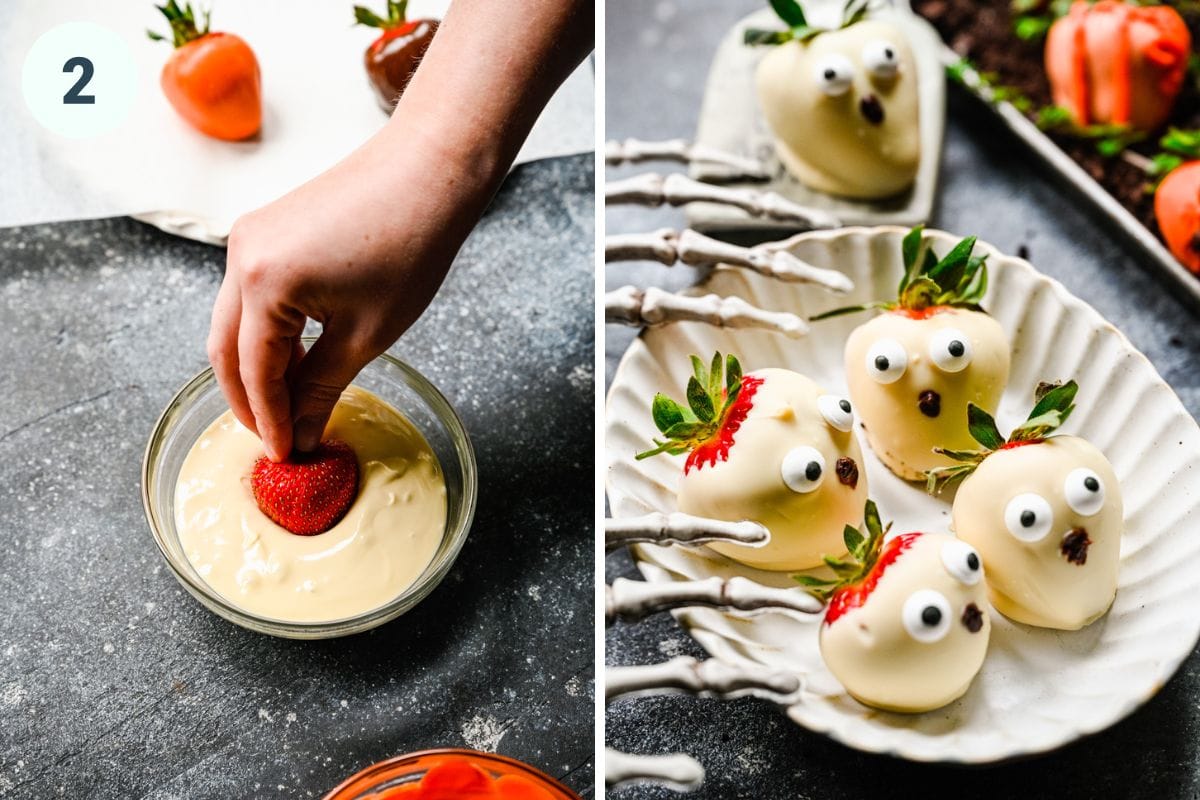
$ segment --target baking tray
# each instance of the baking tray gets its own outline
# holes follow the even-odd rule
[[[1142,260],[1168,288],[1180,290],[1177,295],[1194,313],[1200,313],[1200,276],[1194,275],[1180,264],[1153,232],[1146,227],[1061,149],[1027,117],[1010,103],[992,99],[990,90],[974,71],[964,69],[961,87],[965,93],[987,109],[993,118],[1001,123],[1029,148],[1053,173],[1058,180],[1072,190],[1089,205],[1094,212],[1112,222],[1117,230],[1142,256]],[[944,66],[959,63],[962,57],[943,43],[941,57]],[[917,15],[906,7],[906,14]]]

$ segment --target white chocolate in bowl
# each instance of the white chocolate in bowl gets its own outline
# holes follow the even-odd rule
[[[1079,437],[1061,435],[1040,442],[991,453],[958,488],[953,507],[953,527],[957,536],[977,548],[987,565],[990,600],[998,611],[1011,619],[1028,625],[1076,631],[1106,614],[1116,595],[1121,539],[1124,527],[1122,497],[1118,480],[1109,462],[1097,448]],[[1044,538],[1033,542],[1021,541],[1007,529],[1005,507],[1017,496],[1029,493],[1037,494],[1048,502],[1054,520]],[[1093,470],[1103,483],[1104,502],[1094,514],[1079,514],[1066,501],[1065,486],[1069,473],[1081,467]],[[1063,551],[1063,539],[1074,529],[1084,530],[1090,542],[1083,563],[1069,561]]]
[[[894,473],[907,480],[922,480],[927,470],[957,463],[932,451],[934,447],[959,450],[977,450],[979,445],[970,435],[967,422],[967,406],[970,401],[994,415],[1009,377],[1010,349],[1007,337],[998,322],[983,312],[946,307],[918,320],[902,312],[885,312],[853,330],[845,346],[845,369],[851,398],[866,431],[868,442],[882,462]],[[934,364],[930,348],[938,331],[952,328],[961,331],[970,339],[971,362],[959,372],[947,372]],[[898,342],[908,357],[904,374],[893,383],[882,384],[872,377],[866,361],[872,346],[886,338]],[[920,395],[928,389],[939,393],[941,411],[933,418],[920,411]]]
[[[981,667],[987,650],[991,630],[984,579],[971,586],[950,573],[943,559],[943,548],[957,543],[952,535],[923,533],[885,569],[873,591],[861,606],[848,610],[831,623],[821,623],[820,650],[827,667],[853,697],[867,705],[886,710],[915,713],[939,708],[963,696]],[[926,589],[940,593],[950,605],[949,629],[941,640],[931,642],[918,641],[907,630],[902,619],[904,603],[915,593]],[[964,620],[964,613],[972,603],[981,615],[982,626],[972,633]]]
[[[767,527],[772,537],[764,547],[712,542],[709,547],[739,562],[767,570],[800,570],[820,565],[824,556],[844,554],[843,531],[847,524],[858,525],[868,493],[862,453],[853,430],[841,431],[829,424],[819,410],[818,398],[826,393],[807,377],[784,369],[763,369],[748,374],[763,378],[754,395],[752,407],[735,435],[726,460],[694,468],[680,476],[677,505],[683,513],[729,521],[753,520]],[[824,457],[825,469],[819,485],[813,491],[796,492],[785,483],[782,471],[784,459],[791,450],[801,447],[813,447]],[[853,459],[858,479],[854,487],[840,482],[835,469],[839,458]]]
[[[328,423],[324,437],[343,440],[355,451],[360,470],[358,495],[344,517],[329,530],[315,536],[296,536],[276,524],[259,510],[249,484],[254,462],[264,454],[260,440],[226,411],[196,441],[184,461],[175,490],[175,521],[184,554],[208,585],[228,602],[249,613],[290,622],[325,622],[359,615],[390,602],[412,585],[430,563],[444,535],[447,513],[445,480],[434,452],[412,423],[378,397],[353,385],[344,392]]]

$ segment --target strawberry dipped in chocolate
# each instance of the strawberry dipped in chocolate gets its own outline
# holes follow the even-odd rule
[[[940,708],[964,695],[983,663],[990,635],[982,558],[971,546],[947,534],[911,532],[889,537],[873,501],[866,502],[864,531],[847,525],[843,535],[850,559],[826,558],[836,577],[832,580],[797,575],[797,581],[828,604],[819,636],[820,650],[827,667],[854,698],[867,705],[885,710],[916,713]]]
[[[694,373],[688,380],[686,406],[658,393],[652,404],[653,420],[664,438],[655,440],[656,448],[638,455],[639,459],[662,453],[687,456],[678,485],[678,510],[706,518],[730,521],[753,520],[768,528],[771,538],[762,548],[716,542],[709,547],[743,564],[770,570],[798,570],[820,565],[824,553],[841,552],[843,526],[857,520],[868,492],[861,451],[853,430],[854,411],[848,399],[825,392],[807,377],[786,369],[765,369],[743,374],[738,358],[716,354],[709,365],[692,355]]]
[[[850,393],[873,451],[892,472],[905,480],[922,480],[928,470],[953,463],[949,458],[934,451],[936,447],[959,449],[973,445],[965,417],[968,402],[994,413],[1007,383],[1010,367],[1010,346],[1002,327],[980,307],[988,284],[986,256],[974,254],[975,236],[961,240],[939,259],[919,225],[905,236],[901,245],[904,268],[896,299],[838,309],[815,316],[814,320],[868,310],[882,312],[852,331],[845,346],[845,369]]]
[[[387,0],[387,15],[385,19],[364,6],[354,6],[355,23],[382,30],[381,34],[371,44],[365,52],[364,61],[366,70],[380,106],[389,114],[393,111],[430,45],[439,25],[439,21],[431,18],[408,20],[407,15],[408,0]]]
[[[1018,622],[1052,629],[1077,630],[1102,617],[1110,607],[1116,594],[1121,540],[1124,528],[1122,495],[1115,471],[1099,449],[1082,438],[1054,433],[1072,413],[1078,386],[1073,381],[1063,384],[1040,384],[1029,418],[1004,438],[990,415],[975,406],[968,407],[969,425],[979,449],[946,453],[959,464],[929,472],[928,487],[932,493],[948,482],[962,480],[952,505],[953,527],[957,536],[976,547],[989,564],[989,596],[997,611]]]

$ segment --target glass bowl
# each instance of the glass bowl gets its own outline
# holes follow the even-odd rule
[[[262,616],[245,610],[219,595],[206,583],[186,557],[179,540],[175,522],[174,498],[176,483],[185,458],[195,441],[228,407],[211,369],[204,370],[180,389],[156,423],[145,453],[142,472],[142,493],[144,509],[151,532],[169,567],[185,589],[215,614],[238,625],[264,634],[297,639],[333,638],[361,632],[381,625],[412,609],[444,579],[462,547],[473,520],[477,496],[477,468],[473,450],[465,426],[442,394],[412,367],[385,353],[366,365],[353,383],[375,394],[401,412],[425,437],[441,464],[446,486],[447,514],[445,533],[429,565],[412,585],[390,602],[358,615],[324,622],[296,622]],[[305,338],[306,347],[315,339]]]
[[[506,775],[520,775],[546,791],[556,800],[580,800],[578,795],[557,781],[522,762],[502,756],[465,749],[446,748],[427,750],[395,757],[370,766],[349,778],[326,795],[322,800],[376,800],[382,792],[421,780],[429,769],[447,760],[456,759],[464,760],[488,772],[494,779]]]

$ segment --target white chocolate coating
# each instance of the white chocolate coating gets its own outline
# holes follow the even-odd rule
[[[347,442],[357,455],[360,473],[358,495],[344,517],[331,529],[315,536],[295,536],[261,513],[250,487],[251,470],[263,451],[260,440],[226,411],[203,433],[186,456],[176,487],[176,523],[185,555],[207,583],[229,602],[252,613],[294,622],[318,622],[346,618],[385,605],[411,586],[431,561],[444,535],[447,508],[445,484],[437,458],[417,429],[397,411],[367,391],[352,386],[343,393],[326,429],[326,436]]]
[[[921,534],[885,571],[863,606],[849,610],[829,624],[821,624],[820,647],[825,664],[851,695],[866,705],[898,712],[920,712],[939,708],[963,696],[981,667],[987,650],[991,627],[986,600],[985,580],[970,585],[953,576],[942,559],[942,549],[955,538],[946,534]],[[949,606],[949,629],[939,641],[921,642],[908,632],[902,620],[904,603],[918,591],[931,590],[942,594]],[[972,603],[981,614],[982,626],[972,633],[964,621],[964,613]]]
[[[921,480],[927,470],[956,463],[932,451],[933,447],[973,450],[979,447],[967,430],[967,403],[972,402],[994,415],[1009,376],[1011,348],[1000,324],[984,313],[947,307],[923,319],[913,319],[901,312],[886,312],[853,330],[845,349],[845,367],[850,394],[870,445],[882,462],[894,473],[907,480]],[[930,352],[940,330],[955,328],[970,338],[971,363],[957,372],[948,372],[936,366]],[[880,384],[870,373],[866,359],[872,346],[883,340],[897,341],[907,355],[905,373],[892,383]],[[919,409],[920,394],[930,389],[940,396],[940,413],[932,418]]]
[[[678,492],[679,510],[693,515],[731,521],[748,519],[766,526],[772,535],[767,545],[757,548],[729,543],[711,543],[709,547],[742,563],[769,570],[803,570],[822,563],[822,556],[844,554],[843,531],[846,524],[859,524],[868,494],[861,449],[853,431],[840,431],[825,420],[818,407],[818,398],[827,393],[805,376],[783,369],[764,369],[749,374],[765,379],[754,395],[752,408],[736,434],[727,460],[691,469],[681,477]],[[790,489],[783,478],[783,465],[788,453],[803,446],[817,449],[826,463],[818,488],[803,494]],[[859,473],[855,487],[841,483],[836,474],[836,462],[843,457],[853,459]]]
[[[758,96],[767,122],[775,137],[777,153],[787,169],[804,184],[830,194],[867,199],[889,197],[909,188],[915,179],[920,157],[919,110],[916,64],[905,33],[892,24],[877,20],[864,20],[845,29],[823,33],[804,43],[793,41],[770,47],[757,69]],[[849,61],[850,88],[838,96],[828,96],[820,86],[820,72],[829,59]],[[881,42],[892,46],[898,62],[891,76],[884,70],[869,70]],[[867,98],[875,98],[882,109],[883,119],[877,124],[870,122],[859,105]]]
[[[1123,521],[1123,504],[1117,476],[1103,454],[1086,440],[1066,435],[1054,436],[1041,443],[993,452],[959,487],[953,507],[954,532],[977,549],[987,563],[990,600],[998,611],[1016,621],[1036,626],[1068,630],[1083,628],[1106,613],[1115,597]],[[1025,493],[1037,494],[1047,501],[1054,519],[1048,533],[1038,542],[1023,542],[1009,532],[1005,522],[1005,509],[1012,498]],[[1080,466],[1091,469],[1102,481],[1105,500],[1093,514],[1083,516],[1072,509],[1064,492],[1068,475]],[[1082,528],[1090,541],[1084,564],[1072,563],[1063,552],[1063,538],[1075,528]]]

